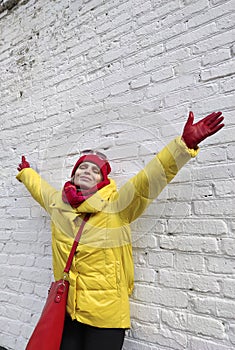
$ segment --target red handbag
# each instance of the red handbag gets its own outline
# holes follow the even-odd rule
[[[60,280],[52,283],[48,292],[48,296],[46,302],[39,320],[30,338],[26,347],[26,350],[59,350],[62,338],[65,317],[66,311],[66,306],[69,287],[69,281],[66,279],[70,269],[75,252],[77,247],[85,224],[89,218],[91,214],[87,214],[84,218],[76,236],[65,267],[64,272],[64,277]]]

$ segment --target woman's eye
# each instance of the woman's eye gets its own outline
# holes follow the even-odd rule
[[[80,164],[79,169],[86,169],[86,166],[85,165],[81,165]]]
[[[95,169],[97,168],[93,169],[93,171],[95,174],[99,174],[100,170],[99,172],[99,169]]]

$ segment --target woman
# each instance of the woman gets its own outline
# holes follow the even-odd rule
[[[61,350],[121,350],[124,341],[125,329],[130,328],[129,297],[133,289],[133,268],[130,223],[140,216],[146,208],[175,176],[182,166],[198,154],[198,144],[207,137],[215,133],[223,127],[223,117],[221,112],[215,112],[193,125],[194,117],[191,111],[181,136],[171,142],[149,162],[147,166],[117,191],[115,182],[108,177],[111,170],[110,164],[103,154],[93,151],[85,151],[73,167],[70,181],[66,182],[62,191],[58,191],[48,184],[32,169],[24,156],[18,168],[19,172],[17,179],[25,185],[33,197],[50,214],[52,221],[52,237],[53,267],[55,280],[59,280],[62,276],[64,267],[76,233],[86,213],[92,213],[85,226],[69,275],[70,286],[67,304],[67,314],[61,346]]]

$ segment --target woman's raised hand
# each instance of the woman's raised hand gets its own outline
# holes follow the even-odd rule
[[[23,169],[28,168],[30,168],[30,165],[26,160],[25,156],[22,156],[22,158],[21,162],[18,167],[17,170],[20,171]]]
[[[222,115],[222,112],[214,112],[202,119],[198,122],[194,124],[193,125],[194,119],[194,115],[192,111],[190,111],[188,119],[184,127],[182,138],[188,148],[195,149],[197,149],[200,142],[219,131],[224,125],[222,122],[224,118]]]

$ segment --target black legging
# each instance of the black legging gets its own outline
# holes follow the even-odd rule
[[[99,328],[83,324],[75,320],[73,322],[69,316],[67,316],[65,322],[64,330],[60,350],[121,350],[124,341],[125,333],[125,329],[115,328]]]

